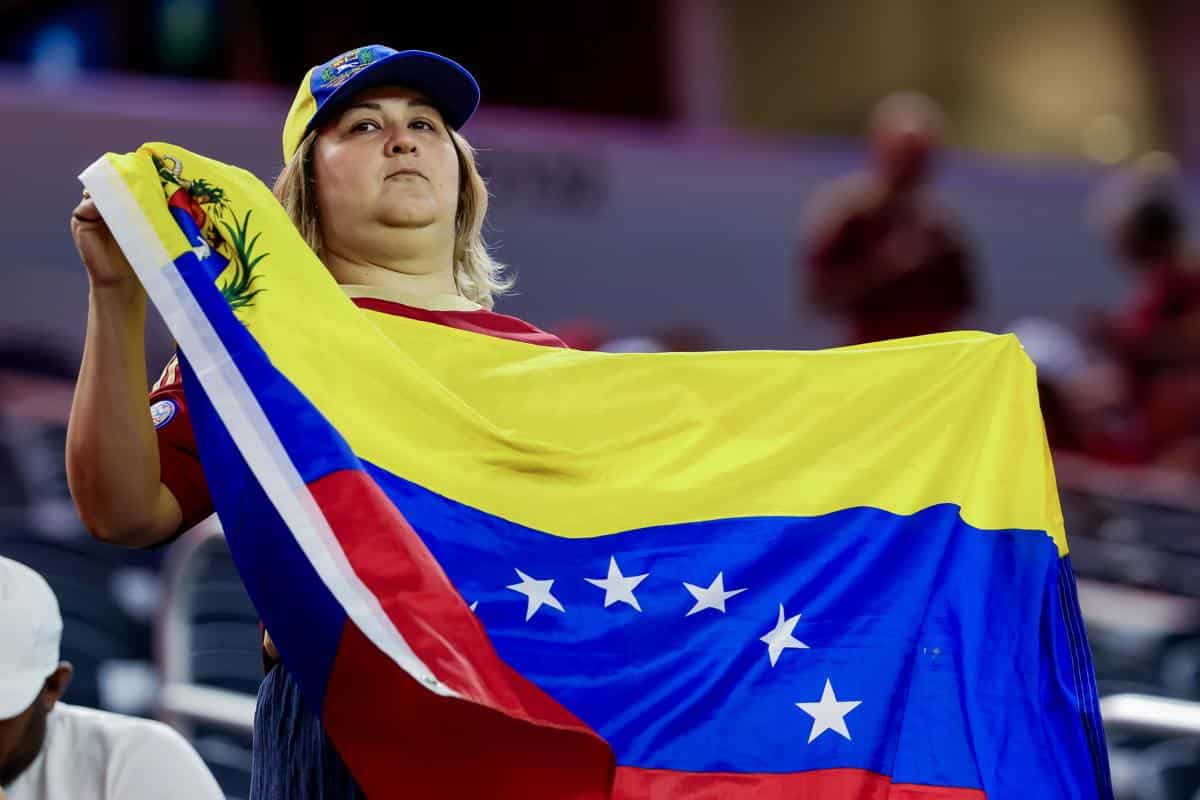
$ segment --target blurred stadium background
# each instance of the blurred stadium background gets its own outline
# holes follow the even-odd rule
[[[933,188],[965,230],[977,298],[962,324],[990,331],[1018,330],[1041,371],[1068,529],[1102,694],[1116,787],[1122,800],[1200,799],[1200,423],[1196,389],[1200,350],[1189,338],[1152,371],[1097,330],[1139,301],[1145,274],[1127,267],[1106,223],[1115,172],[1151,164],[1187,223],[1200,159],[1200,5],[1184,0],[955,1],[951,0],[610,0],[606,3],[496,2],[480,6],[208,0],[117,0],[88,3],[6,0],[0,6],[0,242],[0,502],[0,552],[38,568],[56,588],[66,617],[65,654],[79,669],[67,701],[166,719],[189,735],[232,798],[246,795],[250,752],[246,724],[261,671],[257,622],[212,520],[165,550],[124,551],[94,543],[75,519],[62,468],[64,428],[87,315],[87,281],[68,234],[67,219],[80,194],[75,176],[101,153],[162,139],[246,167],[270,184],[280,167],[279,132],[296,84],[310,66],[369,42],[435,50],[462,62],[481,79],[484,109],[467,127],[494,195],[490,237],[519,277],[518,292],[497,307],[568,337],[578,346],[612,349],[816,348],[843,342],[842,322],[808,300],[805,211],[822,187],[868,162],[867,128],[874,105],[892,90],[917,90],[940,103],[947,125]],[[161,321],[152,320],[147,359],[154,377],[173,349]],[[1135,432],[1168,416],[1171,440],[1146,445]],[[1177,298],[1180,318],[1200,319],[1199,291]],[[1189,245],[1179,252],[1180,269],[1200,271]]]

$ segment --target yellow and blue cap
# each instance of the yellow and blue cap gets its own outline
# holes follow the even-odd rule
[[[454,61],[438,54],[420,50],[399,51],[382,45],[369,45],[351,50],[309,70],[299,88],[285,122],[283,133],[283,152],[285,164],[290,159],[306,135],[329,119],[348,99],[364,89],[384,85],[405,86],[425,94],[442,115],[448,125],[456,130],[466,123],[478,106],[480,95],[478,84],[470,72]]]

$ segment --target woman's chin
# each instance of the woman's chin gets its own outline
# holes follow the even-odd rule
[[[381,222],[389,227],[396,228],[424,228],[435,224],[437,217],[433,209],[421,208],[413,208],[411,209],[394,209],[382,216]]]

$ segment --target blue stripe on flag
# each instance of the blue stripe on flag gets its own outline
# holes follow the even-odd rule
[[[1094,678],[1094,670],[1076,590],[1076,583],[1070,556],[1061,559],[1058,577],[1060,608],[1065,634],[1069,644],[1065,659],[1060,655],[1064,671],[1069,668],[1075,680],[1079,720],[1087,738],[1088,751],[1087,756],[1092,766],[1101,797],[1110,800],[1114,795],[1108,758],[1107,745],[1100,712],[1099,695]]]
[[[230,551],[255,608],[283,654],[308,703],[319,714],[346,618],[342,608],[326,587],[250,471],[185,358],[181,354],[180,363],[190,415],[197,439],[205,441],[201,456],[210,491],[225,531]]]
[[[1077,709],[1037,702],[1047,663],[1037,622],[1061,626],[1042,612],[1057,604],[1060,563],[1052,539],[1038,531],[980,531],[963,523],[955,506],[937,506],[908,517],[862,507],[815,518],[747,518],[651,528],[588,539],[568,539],[522,527],[442,497],[372,466],[371,474],[400,508],[484,623],[501,656],[607,738],[622,765],[691,771],[788,772],[835,767],[863,768],[892,776],[900,782],[1020,791],[1023,800],[1071,798],[1071,789],[1055,784],[1065,770],[1090,767],[1090,761],[1064,758],[1080,734]],[[828,678],[837,700],[862,702],[843,717],[850,740],[831,728],[809,743],[815,719],[795,704],[819,702]],[[622,601],[605,608],[606,591],[585,579],[607,579],[611,557],[623,576],[649,575],[632,590],[642,612]],[[507,587],[522,583],[516,569],[537,580],[554,580],[549,592],[566,612],[542,604],[527,623],[529,598]],[[697,599],[683,585],[708,588],[721,572],[725,591],[746,590],[725,600],[726,614],[710,608],[688,616]],[[774,667],[763,636],[777,627],[781,602],[786,620],[800,613],[791,636],[809,646],[782,649]],[[1091,774],[1073,780],[1089,785]]]

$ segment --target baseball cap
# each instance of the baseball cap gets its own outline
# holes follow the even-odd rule
[[[18,716],[31,706],[48,678],[59,665],[62,620],[57,599],[47,582],[37,573],[28,567],[11,559],[0,557],[0,721]]]
[[[299,88],[284,125],[283,136],[284,162],[288,161],[306,135],[332,116],[349,98],[365,89],[383,85],[401,85],[423,92],[440,112],[448,125],[456,130],[466,123],[478,106],[480,95],[478,84],[470,72],[454,61],[438,54],[420,50],[399,51],[382,45],[369,45],[351,50],[309,70]]]

